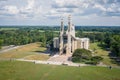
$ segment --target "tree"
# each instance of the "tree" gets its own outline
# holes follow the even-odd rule
[[[105,36],[104,42],[107,48],[110,48],[112,39],[110,38],[112,38],[112,34],[108,33],[106,33]]]
[[[112,37],[111,44],[111,50],[115,55],[116,53],[116,56],[120,57],[120,35],[115,35]]]
[[[41,45],[42,47],[46,47],[46,39],[47,41],[46,37],[46,33],[45,31],[42,39],[42,44]]]
[[[95,41],[95,34],[91,34],[93,35],[89,35],[90,40],[94,43]]]
[[[99,36],[98,42],[99,40],[102,46],[104,39],[104,34],[103,33],[99,34],[98,38]]]
[[[81,30],[77,31],[76,36],[79,37],[83,37],[84,36],[82,28]]]
[[[73,54],[72,57],[72,61],[75,62],[83,62],[85,60],[89,60],[91,57],[91,52],[89,50],[83,49],[76,49]]]
[[[0,49],[1,49],[3,41],[4,40],[0,40]]]

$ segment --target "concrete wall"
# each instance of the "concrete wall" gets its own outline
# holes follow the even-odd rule
[[[59,38],[57,37],[53,39],[53,42],[54,48],[59,48]]]

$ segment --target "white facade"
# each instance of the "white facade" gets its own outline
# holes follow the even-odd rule
[[[53,39],[53,44],[54,48],[59,48],[59,38],[57,37]]]
[[[89,38],[81,38],[75,37],[75,29],[74,25],[73,25],[71,20],[71,16],[69,16],[68,19],[68,28],[66,32],[64,32],[64,26],[63,19],[61,20],[60,35],[60,36],[53,39],[54,48],[58,48],[59,50],[59,54],[71,54],[75,51],[73,50],[80,48],[89,49]]]

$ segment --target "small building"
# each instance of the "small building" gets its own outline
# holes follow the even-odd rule
[[[64,30],[64,23],[62,18],[61,22],[60,33],[59,37],[55,37],[53,40],[53,42],[54,48],[58,48],[59,50],[59,54],[72,54],[76,49],[80,48],[89,49],[89,38],[83,38],[75,37],[75,26],[72,24],[71,17],[70,15],[68,18],[68,28],[66,32]]]

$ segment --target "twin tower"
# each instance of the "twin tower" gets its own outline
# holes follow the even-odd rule
[[[68,22],[67,31],[64,30],[64,23],[62,18],[61,21],[60,33],[59,37],[55,37],[53,40],[53,44],[55,49],[59,49],[59,53],[60,55],[65,54],[72,54],[73,53],[75,49],[79,48],[83,48],[88,49],[89,45],[89,39],[87,38],[81,38],[75,37],[75,28],[73,24],[72,25],[71,15],[69,15],[68,18]]]
[[[68,28],[66,32],[64,30],[64,23],[62,18],[61,22],[60,33],[60,37],[58,38],[60,38],[59,42],[60,40],[59,45],[59,54],[65,54],[63,53],[67,54],[71,54],[72,50],[71,47],[72,49],[72,45],[71,42],[72,44],[71,40],[72,42],[72,37],[75,37],[75,28],[72,23],[71,17],[69,14],[68,19]]]

